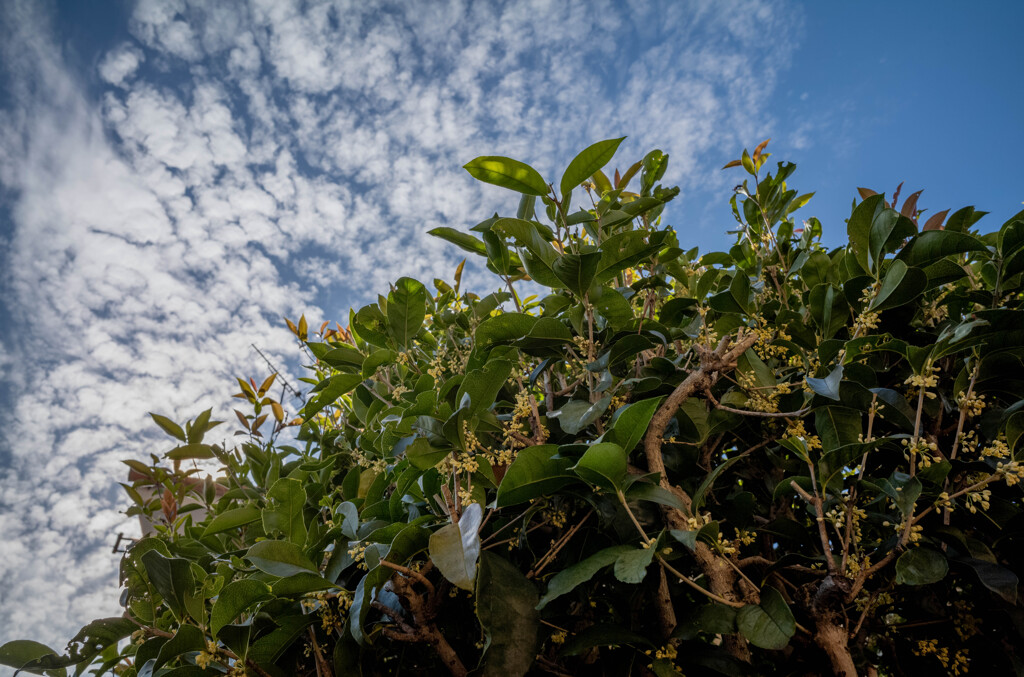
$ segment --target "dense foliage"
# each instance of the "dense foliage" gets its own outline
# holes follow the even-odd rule
[[[781,162],[769,173],[764,143],[729,166],[749,174],[731,198],[738,241],[728,252],[685,251],[661,212],[679,190],[659,185],[669,158],[655,150],[621,173],[604,171],[621,139],[591,145],[568,164],[557,191],[528,165],[502,157],[479,157],[465,167],[475,178],[522,193],[515,217],[494,215],[466,232],[441,227],[432,232],[479,257],[500,281],[499,290],[482,297],[460,288],[461,264],[452,281],[400,279],[376,302],[351,313],[347,328],[288,323],[308,354],[312,392],[294,420],[268,393],[272,381],[240,380],[239,445],[232,450],[203,440],[215,423],[207,411],[183,427],[154,415],[176,445],[151,465],[130,461],[141,480],[126,488],[157,530],[128,549],[121,564],[124,616],[87,625],[63,656],[34,641],[12,641],[0,648],[0,661],[35,673],[62,674],[66,665],[130,675],[467,675],[648,675],[1021,673],[1023,618],[1017,592],[1024,556],[1020,458],[1024,428],[1024,312],[1020,309],[1024,255],[1024,211],[992,234],[974,228],[984,213],[968,208],[919,221],[918,192],[904,201],[863,190],[847,224],[848,244],[828,251],[813,217],[798,226],[792,214],[809,200],[788,185],[795,165]],[[198,481],[196,461],[221,465],[215,480]]]

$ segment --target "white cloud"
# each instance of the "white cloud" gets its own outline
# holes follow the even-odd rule
[[[478,154],[508,154],[533,164],[553,181],[572,154],[595,139],[631,134],[616,163],[625,166],[656,145],[674,155],[667,179],[688,187],[707,180],[707,159],[755,138],[767,123],[762,106],[791,44],[790,17],[772,0],[722,3],[609,3],[568,2],[373,4],[255,0],[247,5],[154,0],[134,5],[130,38],[98,62],[106,91],[88,92],[64,63],[45,19],[26,1],[10,4],[0,37],[12,105],[0,113],[0,181],[14,193],[6,297],[17,326],[32,329],[0,358],[23,384],[14,403],[14,424],[4,432],[11,463],[0,472],[0,542],[13,544],[0,550],[0,633],[31,636],[60,646],[87,619],[116,612],[115,561],[108,548],[116,531],[133,528],[115,511],[124,505],[111,487],[122,469],[117,459],[162,449],[145,420],[151,409],[183,419],[208,406],[227,413],[233,374],[260,374],[265,368],[248,346],[255,340],[281,365],[296,356],[281,315],[345,320],[343,312],[406,273],[425,279],[450,275],[462,253],[424,233],[439,224],[465,228],[496,209],[514,209],[515,197],[472,181],[460,166]],[[490,284],[477,266],[466,268],[468,285]]]
[[[134,45],[126,44],[121,47],[110,52],[104,57],[99,66],[99,74],[108,83],[115,86],[122,86],[126,80],[133,76],[144,59],[144,53]]]

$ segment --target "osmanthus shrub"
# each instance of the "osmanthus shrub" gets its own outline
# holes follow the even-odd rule
[[[820,244],[821,224],[812,217],[798,226],[792,215],[811,198],[791,188],[792,163],[768,170],[764,143],[732,164],[751,175],[734,192],[737,243],[728,252],[687,251],[660,215],[679,190],[659,185],[669,157],[655,150],[621,172],[604,172],[621,139],[595,143],[572,160],[556,188],[531,167],[504,157],[480,157],[465,166],[475,178],[521,193],[517,209],[463,231],[441,227],[432,232],[486,261],[497,290],[479,297],[453,281],[400,279],[376,302],[351,312],[347,329],[290,324],[310,359],[310,395],[295,420],[254,381],[241,381],[240,445],[232,450],[207,443],[209,411],[183,427],[156,417],[177,444],[152,466],[132,462],[144,479],[126,488],[158,528],[127,550],[121,565],[123,616],[86,625],[63,656],[37,642],[15,641],[0,647],[1,662],[34,673],[109,671],[125,675],[558,675],[1021,674],[1024,618],[1017,593],[1024,555],[1021,484],[1024,429],[1024,211],[990,234],[975,229],[983,213],[970,208],[919,219],[918,193],[903,202],[864,190],[847,223],[848,243],[831,251]],[[222,464],[216,483],[198,481],[194,458]],[[288,425],[296,442],[278,442]]]

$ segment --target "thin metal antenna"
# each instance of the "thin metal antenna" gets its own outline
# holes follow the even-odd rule
[[[123,548],[119,548],[123,540],[125,542],[129,545],[136,543],[136,539],[124,536],[123,532],[118,532],[117,539],[112,549],[112,553],[123,553],[127,551],[127,546]]]
[[[291,386],[280,372],[258,347],[254,344],[250,344],[251,346],[260,356],[266,363],[272,374],[277,374],[282,385],[282,392],[287,391],[291,393],[295,399],[302,399],[302,395]]]

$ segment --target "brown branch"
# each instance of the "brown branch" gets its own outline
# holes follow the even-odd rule
[[[435,587],[427,578],[418,572],[401,565],[396,564],[382,559],[379,564],[403,574],[420,582],[428,589],[430,595],[436,594]]]
[[[312,644],[317,670],[317,674],[323,677],[333,677],[333,672],[329,664],[324,657],[316,639],[316,634],[313,627],[309,625],[308,632]]]

